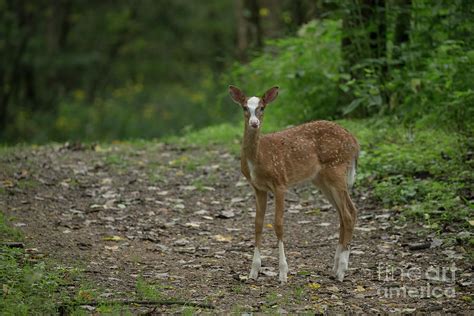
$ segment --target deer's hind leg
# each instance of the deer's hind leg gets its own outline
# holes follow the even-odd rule
[[[285,188],[277,188],[274,193],[275,195],[275,216],[274,225],[275,233],[277,237],[278,241],[279,257],[279,281],[282,283],[286,283],[287,281],[288,266],[285,254],[283,238],[284,229],[283,226],[284,206],[284,202]]]
[[[349,246],[352,237],[357,215],[356,216],[357,211],[349,195],[348,190],[346,173],[347,171],[347,167],[343,165],[334,167],[322,169],[318,176],[313,182],[322,192],[329,201],[336,209],[338,213],[340,221],[339,238],[339,242],[335,253],[333,270],[336,274],[336,278],[340,281],[342,281],[348,268],[349,256],[350,251]]]

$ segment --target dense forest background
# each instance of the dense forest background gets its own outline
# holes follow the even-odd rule
[[[467,0],[439,1],[405,0],[225,0],[188,1],[184,0],[90,1],[0,0],[0,49],[0,141],[4,143],[76,140],[109,140],[131,138],[157,138],[235,119],[238,112],[227,96],[227,84],[239,85],[250,94],[260,93],[273,84],[281,86],[281,98],[270,119],[270,125],[279,127],[314,119],[335,119],[345,117],[374,117],[409,125],[422,125],[453,130],[465,134],[472,134],[474,111],[474,2]]]

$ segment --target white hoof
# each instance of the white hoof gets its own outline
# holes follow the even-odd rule
[[[259,248],[255,247],[254,254],[253,258],[251,271],[249,277],[250,279],[254,279],[255,281],[258,277],[258,274],[260,270],[261,266],[261,261]]]
[[[282,284],[287,283],[287,279],[288,267],[285,261],[285,264],[281,264],[280,267],[279,276],[279,280]]]
[[[348,269],[349,257],[350,252],[348,248],[347,250],[340,251],[339,260],[337,266],[336,276],[337,280],[341,281],[342,282],[344,278],[345,274]]]
[[[249,277],[251,279],[257,280],[256,279],[258,278],[259,268],[255,269],[253,268],[255,267],[252,267]]]
[[[341,282],[343,281],[345,275],[345,271],[347,270],[341,269],[337,271],[336,274],[336,279]]]

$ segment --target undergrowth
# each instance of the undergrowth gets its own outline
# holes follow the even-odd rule
[[[35,258],[23,249],[15,248],[11,248],[2,244],[0,247],[0,282],[2,292],[0,298],[0,315],[46,315],[57,314],[59,311],[59,306],[69,301],[69,297],[64,289],[65,285],[71,283],[78,273],[76,270],[50,264],[45,260],[40,260]],[[17,242],[23,239],[21,233],[7,224],[7,220],[4,215],[0,211],[0,241],[3,243],[11,241]]]
[[[367,121],[339,121],[355,134],[361,144],[361,156],[359,160],[358,177],[359,185],[364,189],[372,189],[371,196],[385,207],[399,209],[406,216],[424,219],[433,228],[437,229],[440,222],[444,223],[457,222],[468,225],[469,216],[473,208],[472,186],[473,180],[472,140],[459,134],[438,129],[418,128],[410,128],[384,121],[365,120]]]

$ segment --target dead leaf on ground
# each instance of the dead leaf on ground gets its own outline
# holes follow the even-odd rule
[[[228,235],[223,235],[217,234],[219,235],[215,235],[214,234],[213,239],[220,242],[230,242],[232,240],[232,236]]]
[[[319,290],[317,289],[321,288],[321,284],[317,283],[309,283],[308,286],[311,290]]]
[[[119,249],[119,246],[116,245],[112,246],[106,246],[108,245],[104,246],[106,248],[104,249],[115,251]]]
[[[119,236],[113,235],[115,236],[109,236],[103,237],[103,240],[106,241],[121,241],[126,239],[124,238]]]

